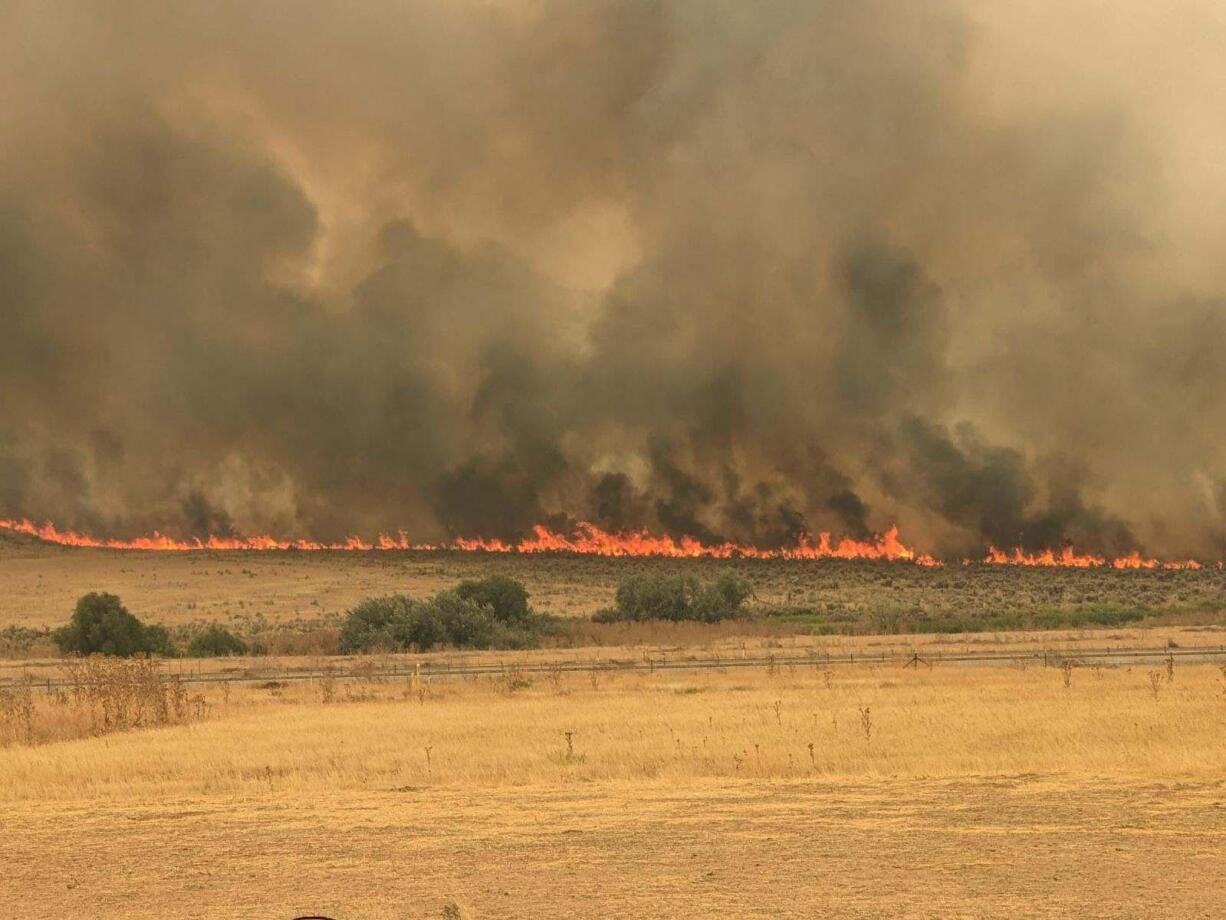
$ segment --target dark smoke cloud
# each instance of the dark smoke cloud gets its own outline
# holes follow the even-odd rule
[[[1212,204],[1226,185],[1217,112],[1226,28],[1214,3],[1183,0],[1160,10],[1083,0],[1061,7],[986,10],[973,3],[805,2],[366,2],[342,6],[264,4],[0,4],[0,517],[23,515],[108,534],[270,532],[328,538],[405,527],[418,539],[477,534],[512,537],[539,521],[655,530],[778,545],[820,528],[859,537],[897,522],[913,541],[954,554],[996,544],[1217,555],[1226,550],[1226,314],[1219,252],[1226,228]]]
[[[1029,463],[1019,450],[986,444],[971,424],[965,422],[952,433],[917,418],[904,422],[902,434],[910,449],[907,477],[898,484],[900,491],[917,486],[919,501],[976,538],[970,546],[948,548],[972,553],[982,537],[998,547],[1020,546],[1030,550],[1058,547],[1067,542],[1082,546],[1093,546],[1113,554],[1125,554],[1138,544],[1126,522],[1096,507],[1085,507],[1083,473],[1076,462],[1061,458],[1044,458],[1045,462]]]

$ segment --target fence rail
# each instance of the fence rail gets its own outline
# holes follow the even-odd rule
[[[415,675],[425,680],[503,675],[512,668],[523,674],[683,671],[746,669],[810,668],[817,669],[840,666],[886,665],[915,666],[997,664],[1032,664],[1058,667],[1069,661],[1072,665],[1110,665],[1160,663],[1170,659],[1187,663],[1226,662],[1226,646],[1186,648],[1050,650],[961,652],[946,653],[916,648],[905,653],[847,654],[836,655],[814,651],[807,654],[719,656],[696,658],[657,656],[606,659],[481,663],[434,661],[378,667],[351,659],[338,659],[335,666],[301,668],[252,668],[237,672],[208,672],[176,667],[176,662],[168,662],[167,672],[190,684],[285,683],[328,679],[343,680],[388,681]],[[68,678],[30,676],[36,688],[51,689],[73,686]],[[26,679],[26,674],[0,678],[0,687]]]

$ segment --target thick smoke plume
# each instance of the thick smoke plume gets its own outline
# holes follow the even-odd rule
[[[443,0],[290,5],[252,1],[173,4],[0,4],[0,518],[25,516],[106,535],[270,532],[328,539],[405,528],[422,541],[460,534],[512,538],[536,522],[596,524],[776,546],[818,529],[858,537],[897,522],[911,542],[942,553],[978,552],[985,542],[1218,557],[1226,551],[1226,335],[1221,88],[1226,77],[1226,20],[1217,2],[1017,4],[704,0]]]

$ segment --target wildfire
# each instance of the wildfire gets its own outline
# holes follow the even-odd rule
[[[62,531],[49,522],[38,526],[27,520],[0,520],[0,530],[29,535],[49,543],[63,546],[128,550],[180,552],[209,550],[220,551],[271,551],[292,549],[306,551],[347,551],[370,550],[377,547],[356,537],[349,537],[344,543],[326,543],[309,540],[279,540],[269,536],[239,537],[210,536],[206,539],[178,540],[155,531],[149,535],[126,540],[97,538],[70,530]],[[411,548],[407,547],[380,546],[377,548]]]
[[[1057,567],[1086,568],[1102,566],[1106,561],[1104,557],[1077,554],[1071,546],[1065,546],[1058,552],[1048,549],[1035,554],[1027,553],[1020,548],[1015,548],[1009,553],[990,545],[984,560],[985,564]]]
[[[776,549],[766,549],[728,542],[711,546],[686,535],[678,539],[667,536],[654,536],[644,531],[613,534],[587,522],[577,524],[574,535],[567,537],[540,525],[534,526],[532,536],[513,544],[498,540],[458,539],[445,547],[463,550],[533,554],[538,553],[569,553],[620,557],[745,558],[821,559],[826,558],[906,561],[925,566],[937,566],[942,564],[930,555],[918,553],[900,541],[897,526],[869,541],[857,541],[846,537],[833,544],[829,533],[820,533],[816,540],[803,534],[795,546]]]
[[[1108,560],[1104,557],[1091,554],[1079,554],[1070,546],[1065,545],[1059,552],[1049,549],[1034,553],[1027,553],[1019,547],[1007,552],[993,546],[989,547],[983,562],[990,565],[1005,565],[1076,568],[1091,568],[1109,565],[1117,570],[1138,569],[1199,570],[1204,566],[1194,559],[1166,561],[1143,557],[1138,551]],[[969,564],[969,560],[964,560],[964,564]]]
[[[1162,561],[1152,558],[1145,558],[1135,551],[1129,555],[1115,558],[1112,562],[1112,566],[1117,569],[1155,569],[1159,568],[1167,570],[1198,570],[1203,567],[1201,563],[1193,559],[1166,561]]]
[[[727,542],[710,546],[690,537],[655,536],[645,532],[610,533],[590,523],[580,522],[569,537],[542,525],[534,526],[531,535],[518,542],[481,538],[459,538],[443,544],[414,543],[403,530],[395,535],[380,534],[373,543],[352,535],[343,542],[322,542],[311,540],[283,540],[268,536],[242,537],[211,536],[205,539],[179,540],[157,532],[130,540],[98,538],[70,530],[60,530],[51,523],[37,525],[28,520],[0,520],[0,530],[29,535],[49,543],[75,547],[174,552],[205,551],[372,551],[457,551],[524,554],[565,553],[619,557],[831,559],[859,559],[909,562],[923,566],[938,566],[942,564],[930,555],[918,553],[900,540],[897,526],[871,540],[859,541],[844,537],[835,543],[829,533],[820,533],[815,539],[804,534],[793,547],[767,549]]]
[[[534,526],[530,535],[516,542],[487,538],[459,538],[443,543],[414,543],[403,530],[393,535],[381,534],[372,542],[353,535],[342,542],[324,542],[306,539],[280,539],[269,536],[237,537],[210,536],[204,539],[179,540],[156,531],[149,535],[126,540],[94,537],[71,530],[59,530],[52,522],[37,525],[28,520],[0,519],[0,530],[27,535],[61,546],[127,550],[175,552],[214,551],[302,551],[306,552],[407,551],[455,551],[512,554],[570,554],[622,557],[819,560],[823,559],[872,560],[909,563],[926,567],[938,567],[944,564],[930,554],[921,553],[901,541],[896,525],[869,540],[833,539],[829,533],[802,535],[793,546],[769,549],[734,543],[706,544],[692,537],[655,536],[645,531],[610,533],[591,523],[580,522],[568,536],[543,525]],[[1072,546],[1029,553],[1019,547],[1006,551],[990,545],[982,564],[1033,567],[1089,568],[1109,567],[1119,570],[1199,570],[1204,566],[1195,559],[1164,561],[1134,553],[1110,559],[1099,555],[1078,553]]]

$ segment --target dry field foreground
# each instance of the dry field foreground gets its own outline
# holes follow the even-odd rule
[[[1134,668],[973,668],[945,665],[918,671],[898,666],[679,674],[538,677],[528,688],[490,680],[230,688],[211,688],[204,718],[189,724],[0,750],[0,856],[8,900],[22,917],[284,917],[315,910],[340,918],[437,918],[452,896],[475,917],[1220,917],[1226,909],[1226,681],[1218,667]]]

